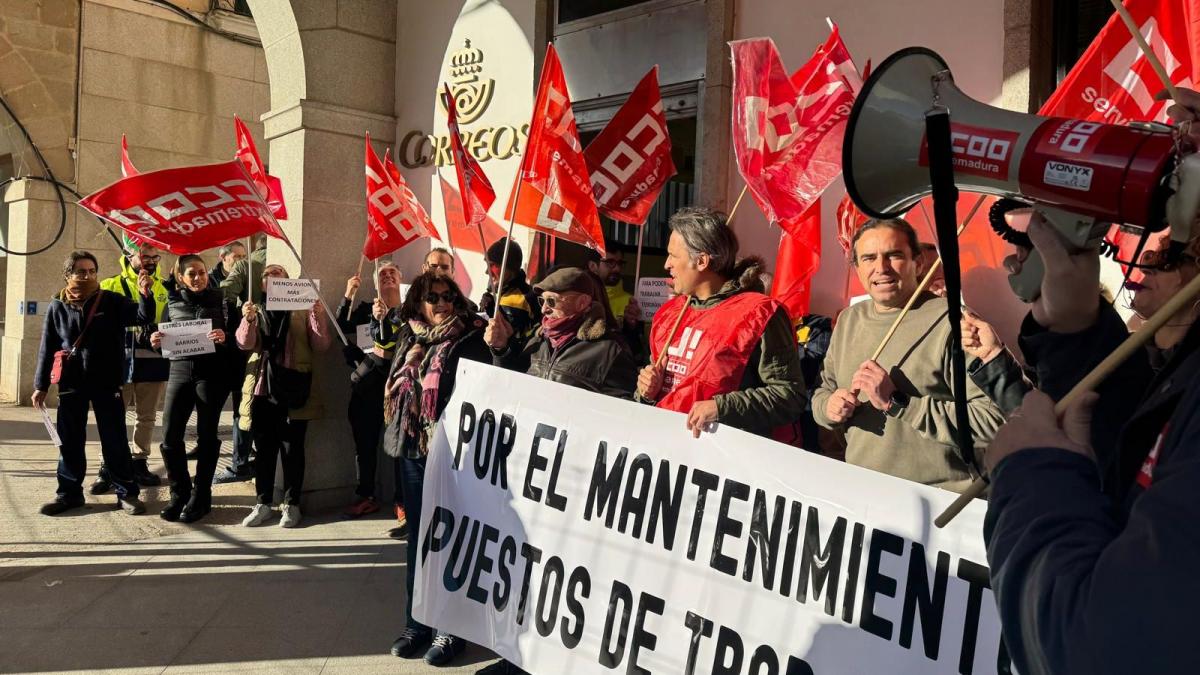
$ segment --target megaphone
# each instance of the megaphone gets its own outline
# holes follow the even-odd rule
[[[1065,118],[1048,118],[996,108],[966,97],[955,84],[946,61],[929,49],[913,46],[893,54],[876,69],[860,91],[849,118],[843,146],[843,174],[849,196],[866,215],[882,219],[899,217],[931,191],[925,117],[929,112],[943,108],[949,112],[955,181],[959,189],[1017,200],[1032,205],[1077,248],[1096,247],[1112,222],[1156,232],[1170,224],[1174,247],[1179,251],[1188,240],[1200,205],[1200,155],[1179,156],[1170,127],[1158,124],[1123,126]],[[1040,257],[1032,250],[1020,273],[1009,278],[1017,296],[1029,303],[1039,295],[1043,269]]]

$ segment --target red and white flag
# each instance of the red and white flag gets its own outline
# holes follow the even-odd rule
[[[671,154],[671,144],[657,77],[658,67],[654,66],[640,81],[629,98],[612,119],[584,151],[596,204],[600,212],[613,219],[641,226],[666,182],[677,173]]]
[[[121,169],[122,177],[126,178],[137,175],[140,173],[133,165],[129,157],[126,136],[122,133],[121,146]]]
[[[459,130],[455,100],[448,86],[444,84],[444,94],[448,118],[447,122],[451,143],[451,150],[455,167],[465,220],[468,225],[474,225],[483,221],[495,200],[495,192],[476,159],[465,150]]]
[[[236,145],[235,157],[243,163],[248,174],[252,179],[261,196],[271,209],[273,215],[278,219],[287,219],[286,206],[283,197],[281,183],[278,178],[268,175],[258,153],[251,134],[245,124],[236,116],[234,117]]]
[[[506,216],[529,228],[604,252],[604,242],[598,214],[561,64],[552,45],[548,45],[530,126],[529,139],[515,186],[506,210]]]
[[[1133,121],[1166,121],[1166,110],[1172,103],[1153,100],[1163,85],[1118,14],[1114,13],[1098,35],[1040,110],[1039,115],[1072,118],[1123,125]],[[1124,4],[1142,34],[1176,86],[1193,88],[1200,79],[1200,0],[1126,0]],[[1139,237],[1123,234],[1115,224],[1107,238],[1118,250],[1118,260],[1127,261],[1134,255]]]
[[[438,239],[437,231],[431,219],[397,171],[393,174],[374,152],[367,134],[365,144],[366,201],[368,223],[367,237],[363,249],[363,255],[372,260],[393,252],[425,235]]]
[[[94,214],[128,233],[137,241],[145,242],[179,255],[207,250],[261,231],[279,239],[285,237],[269,208],[258,193],[240,161],[235,160],[225,163],[175,168],[137,174],[120,180],[85,197],[78,203]]]
[[[857,72],[835,26],[828,39],[796,73],[789,77],[772,39],[758,38],[731,42],[734,77],[733,100],[733,135],[738,168],[755,200],[771,222],[788,223],[801,216],[840,173],[842,140],[856,91],[861,85]]]
[[[787,224],[781,237],[775,262],[775,270],[770,295],[781,302],[794,322],[809,312],[811,294],[811,281],[820,264],[821,246],[821,203],[819,198],[810,205],[805,213]]]

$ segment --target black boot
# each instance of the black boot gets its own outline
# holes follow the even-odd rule
[[[102,463],[99,468],[97,477],[91,485],[89,489],[90,493],[94,495],[100,495],[105,494],[112,490],[113,486],[111,479],[105,467]]]
[[[211,495],[196,493],[191,498],[181,512],[179,517],[179,521],[185,523],[193,523],[198,521],[208,514],[211,510]]]
[[[133,462],[133,474],[135,482],[144,487],[149,487],[161,485],[161,480],[159,476],[149,471],[146,459],[135,459]]]
[[[185,495],[173,495],[166,506],[160,513],[160,518],[169,522],[174,522],[179,520],[182,512],[189,500],[189,496]]]

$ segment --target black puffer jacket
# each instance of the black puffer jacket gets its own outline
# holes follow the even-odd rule
[[[464,332],[450,348],[442,373],[438,388],[438,398],[436,412],[439,416],[447,404],[454,388],[459,360],[463,358],[484,363],[491,363],[491,353],[482,336],[487,322],[477,315],[469,314],[462,316],[466,328]],[[383,446],[385,453],[392,457],[404,457],[404,440],[398,416],[385,427],[383,435]],[[399,325],[396,353],[388,373],[388,382],[397,369],[403,366],[406,354],[416,339],[410,327],[406,322]],[[422,365],[421,373],[423,377],[428,363],[428,358]]]
[[[576,336],[556,351],[540,329],[521,352],[510,349],[501,352],[493,352],[494,365],[521,372],[540,378],[619,398],[631,399],[637,383],[638,371],[637,364],[623,343],[618,332],[610,330],[601,306],[593,305],[591,313],[578,330]]]
[[[241,318],[239,309],[218,289],[211,286],[198,293],[172,283],[167,283],[168,301],[163,317],[163,322],[173,322],[206,319],[211,320],[214,331],[218,329],[225,331],[226,338],[223,344],[218,344],[214,353],[176,357],[170,360],[201,361],[210,361],[228,371],[231,360],[242,357],[236,345],[235,334]],[[153,303],[153,298],[142,298],[143,314],[148,308],[147,303]]]

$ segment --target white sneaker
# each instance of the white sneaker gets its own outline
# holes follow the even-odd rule
[[[284,528],[292,528],[300,525],[302,515],[298,505],[285,504],[281,506],[281,519],[279,525]]]
[[[242,525],[246,527],[253,527],[261,525],[273,516],[273,512],[271,506],[267,504],[259,504],[254,506],[249,515],[242,520]]]

